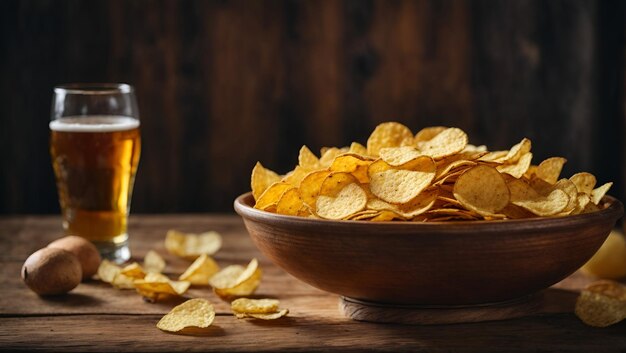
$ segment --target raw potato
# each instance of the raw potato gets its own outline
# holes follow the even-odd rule
[[[50,243],[47,247],[63,249],[72,253],[78,258],[81,265],[83,275],[83,279],[91,278],[97,271],[101,261],[101,257],[95,245],[89,241],[79,236],[66,236]]]
[[[62,249],[46,247],[37,251],[29,256],[25,262],[22,268],[21,274],[24,281],[29,288],[39,295],[55,295],[67,293],[73,289],[81,282],[82,276],[82,271],[80,263],[77,257],[72,253]]]

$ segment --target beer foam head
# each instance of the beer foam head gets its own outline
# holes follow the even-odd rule
[[[86,116],[82,117],[67,117],[51,121],[49,125],[50,129],[54,131],[69,132],[109,132],[129,130],[139,127],[140,123],[139,120],[130,117],[122,116]]]

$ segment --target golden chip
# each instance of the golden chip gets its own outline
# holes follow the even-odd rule
[[[195,260],[199,256],[203,254],[212,255],[220,249],[222,245],[222,239],[219,233],[212,231],[199,234],[185,233],[175,230],[168,230],[165,241],[165,247],[171,254],[191,260]]]
[[[332,172],[324,170],[320,171],[309,173],[302,181],[299,188],[301,198],[305,204],[312,208],[314,208],[318,196],[323,182]]]
[[[606,183],[601,186],[597,188],[592,190],[591,195],[591,200],[593,204],[598,205],[604,196],[608,191],[611,187],[613,183],[609,182],[610,183]]]
[[[495,168],[501,173],[505,173],[510,175],[516,178],[521,178],[527,171],[531,164],[532,157],[532,153],[528,152],[520,157],[514,162],[511,164],[506,163],[498,166]]]
[[[254,207],[258,209],[267,210],[273,207],[274,211],[279,199],[285,191],[294,187],[292,184],[285,182],[281,181],[273,184],[257,199]]]
[[[116,274],[112,282],[111,281],[112,286],[118,289],[131,289],[135,288],[134,285],[135,278],[125,275],[121,273],[117,273],[119,274]]]
[[[209,283],[213,288],[215,293],[222,297],[237,296],[245,296],[253,294],[260,282],[263,273],[258,265],[258,261],[256,258],[251,260],[247,267],[245,268],[239,265],[234,265],[228,266],[217,273],[209,279]]]
[[[566,159],[561,157],[551,157],[541,162],[537,167],[535,171],[535,176],[546,181],[551,184],[555,184],[559,177],[564,164],[566,163]]]
[[[292,186],[298,187],[303,179],[309,172],[308,170],[298,165],[299,166],[296,166],[294,170],[289,173],[282,179],[281,178],[281,182]]]
[[[138,293],[147,298],[152,300],[156,300],[162,296],[177,295],[179,296],[185,293],[189,287],[191,283],[187,281],[172,281],[166,276],[159,273],[149,273],[142,279],[134,281],[134,286]]]
[[[348,153],[357,154],[362,156],[366,156],[367,154],[367,148],[359,143],[357,142],[352,142],[352,144],[350,146]]]
[[[342,148],[330,147],[332,148],[322,149],[322,151],[320,159],[320,164],[322,168],[326,168],[331,165],[335,158],[342,154],[346,153],[350,150],[347,148]]]
[[[314,155],[307,146],[303,146],[300,150],[298,159],[300,167],[307,171],[313,171],[321,168],[320,162],[317,156]]]
[[[251,186],[253,197],[257,201],[264,191],[271,185],[281,180],[278,174],[268,169],[264,168],[260,162],[257,162],[252,172],[251,179]]]
[[[414,160],[422,156],[422,153],[412,146],[403,146],[401,147],[389,147],[380,149],[379,153],[381,159],[391,166],[397,167]]]
[[[133,263],[126,266],[120,271],[121,274],[129,277],[135,279],[142,279],[144,278],[146,274],[142,267],[137,262],[133,262]]]
[[[406,203],[414,198],[432,182],[436,173],[435,162],[429,157],[424,156],[402,166],[404,169],[396,169],[381,160],[373,163],[369,166],[368,173],[370,180],[370,191],[377,197],[385,201],[392,203]]]
[[[112,283],[116,275],[121,272],[121,267],[117,265],[106,259],[103,259],[101,262],[97,271],[97,274],[100,280],[107,283]]]
[[[276,208],[276,213],[280,214],[291,215],[298,215],[302,212],[304,205],[299,189],[295,188],[286,190],[278,201]]]
[[[146,253],[144,258],[143,267],[146,272],[153,272],[158,273],[162,272],[165,268],[166,264],[163,258],[159,254],[152,250],[151,250]]]
[[[510,191],[510,200],[513,204],[521,207],[539,216],[551,216],[563,211],[567,206],[569,202],[569,197],[563,190],[557,189],[552,190],[548,195],[541,195],[526,183],[518,179],[509,182],[508,186]]]
[[[424,128],[418,132],[416,134],[414,138],[415,143],[417,143],[431,140],[432,139],[436,136],[442,132],[447,129],[447,127],[439,126],[435,126],[433,127],[428,127]]]
[[[431,157],[434,159],[438,159],[455,154],[462,151],[468,143],[468,137],[461,129],[455,128],[449,128],[444,130],[428,141],[418,142],[416,146],[419,151],[423,154]]]
[[[454,196],[465,208],[476,212],[484,216],[492,216],[496,214],[506,206],[509,202],[510,196],[508,187],[504,179],[495,168],[483,165],[479,165],[470,169],[458,178],[454,186],[453,191]]]
[[[577,188],[578,192],[585,193],[590,195],[596,184],[596,180],[595,176],[589,173],[585,172],[581,172],[573,175],[570,179],[574,184]]]
[[[413,134],[409,128],[397,122],[387,122],[378,125],[367,140],[367,149],[368,155],[374,156],[378,156],[381,149],[387,147],[409,146],[414,144],[413,138]]]
[[[577,300],[575,310],[576,315],[584,322],[588,325],[596,327],[606,327],[618,323],[626,318],[626,287],[616,282],[607,280],[602,280],[590,284],[580,295]]]
[[[231,309],[236,313],[272,313],[278,311],[279,305],[279,301],[274,299],[256,299],[240,298],[231,302]]]
[[[215,311],[212,304],[208,300],[200,298],[195,298],[186,301],[183,303],[175,307],[157,323],[157,327],[163,331],[176,332],[188,327],[206,328],[211,325],[215,317]]]
[[[333,172],[343,172],[352,174],[360,183],[369,183],[369,178],[367,173],[368,167],[372,162],[374,160],[360,155],[348,153],[336,157],[328,169]]]
[[[317,200],[316,205],[316,214],[321,217],[327,219],[342,219],[362,210],[365,206],[367,202],[367,195],[363,189],[356,183],[351,183],[341,189],[336,195],[332,196],[320,195]]]
[[[212,258],[205,254],[202,254],[186,269],[184,273],[179,276],[179,280],[183,281],[187,281],[194,285],[209,285],[209,279],[220,270],[219,266]]]
[[[265,320],[272,320],[280,318],[287,315],[289,311],[287,310],[289,309],[281,309],[281,310],[271,313],[235,313],[236,318],[253,318]]]

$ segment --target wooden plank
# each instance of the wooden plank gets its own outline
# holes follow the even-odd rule
[[[311,316],[292,308],[290,317],[271,322],[238,320],[231,316],[217,316],[213,325],[206,330],[185,335],[161,333],[155,326],[161,315],[104,315],[10,318],[2,318],[0,329],[0,351],[21,350],[60,351],[221,351],[359,351],[421,351],[436,352],[453,350],[491,352],[512,351],[588,351],[619,352],[626,348],[625,325],[619,325],[603,329],[590,329],[569,314],[515,320],[515,325],[499,322],[491,322],[476,324],[459,324],[447,326],[415,326],[363,323],[329,318],[324,314]]]

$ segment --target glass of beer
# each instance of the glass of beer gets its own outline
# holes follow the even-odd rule
[[[52,104],[50,127],[50,153],[55,174],[65,233],[84,237],[95,244],[104,258],[120,263],[130,259],[127,226],[134,181],[140,156],[139,114],[133,88],[126,84],[68,84],[55,87]]]

